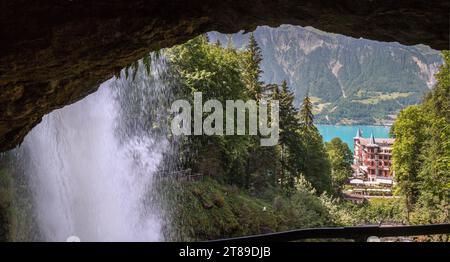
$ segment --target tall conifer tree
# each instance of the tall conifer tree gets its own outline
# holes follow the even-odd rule
[[[314,122],[313,107],[313,106],[308,95],[306,95],[303,101],[302,106],[300,112],[300,119],[305,126],[310,127],[312,126]]]
[[[263,72],[260,67],[262,60],[262,53],[260,48],[255,38],[253,33],[250,34],[249,42],[246,49],[246,56],[244,60],[244,70],[243,74],[244,78],[244,81],[251,96],[258,100],[261,98],[262,88],[263,84],[260,80],[260,77]]]

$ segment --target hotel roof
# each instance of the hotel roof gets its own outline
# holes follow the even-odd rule
[[[394,143],[395,139],[393,138],[360,138],[360,144],[365,145],[369,145],[373,144],[374,141],[376,143],[374,144],[380,146],[385,145],[391,145]]]

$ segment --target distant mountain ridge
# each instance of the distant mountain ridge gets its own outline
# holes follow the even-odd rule
[[[256,39],[261,47],[264,59],[262,63],[263,74],[262,79],[267,83],[280,83],[285,79],[296,94],[296,104],[300,103],[301,99],[308,93],[314,102],[317,122],[325,124],[390,124],[400,109],[407,105],[419,103],[424,93],[432,87],[435,81],[434,76],[442,62],[439,52],[423,45],[411,46],[406,46],[396,43],[386,43],[363,39],[358,39],[320,31],[310,27],[305,28],[297,26],[284,25],[277,28],[272,28],[265,26],[258,27],[254,33]],[[239,49],[244,48],[248,41],[248,34],[239,33],[231,35],[233,45]],[[224,46],[229,40],[229,36],[215,32],[208,33],[211,43],[220,40]]]

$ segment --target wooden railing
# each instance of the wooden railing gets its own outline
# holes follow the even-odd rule
[[[367,226],[345,227],[316,228],[295,230],[282,232],[232,238],[216,240],[212,242],[226,242],[233,241],[242,242],[247,241],[270,242],[277,242],[296,241],[308,239],[352,239],[358,241],[366,241],[370,236],[383,237],[418,236],[423,235],[450,234],[450,224],[431,224],[429,225],[394,226]]]

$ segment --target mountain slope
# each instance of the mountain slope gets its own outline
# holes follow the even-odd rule
[[[265,26],[257,28],[254,34],[262,50],[263,56],[262,68],[264,72],[262,78],[267,83],[279,83],[285,78],[296,95],[297,105],[308,92],[314,102],[318,122],[332,124],[336,123],[347,124],[357,123],[362,124],[389,124],[401,108],[407,105],[418,103],[426,91],[433,86],[435,80],[433,76],[442,62],[440,54],[426,46],[404,46],[397,43],[387,43],[348,37],[340,35],[327,33],[312,28],[284,25],[277,28],[272,28]],[[239,33],[231,35],[233,45],[239,49],[244,48],[248,40],[248,34]],[[211,42],[220,40],[225,46],[229,40],[228,35],[212,32],[209,36]]]

